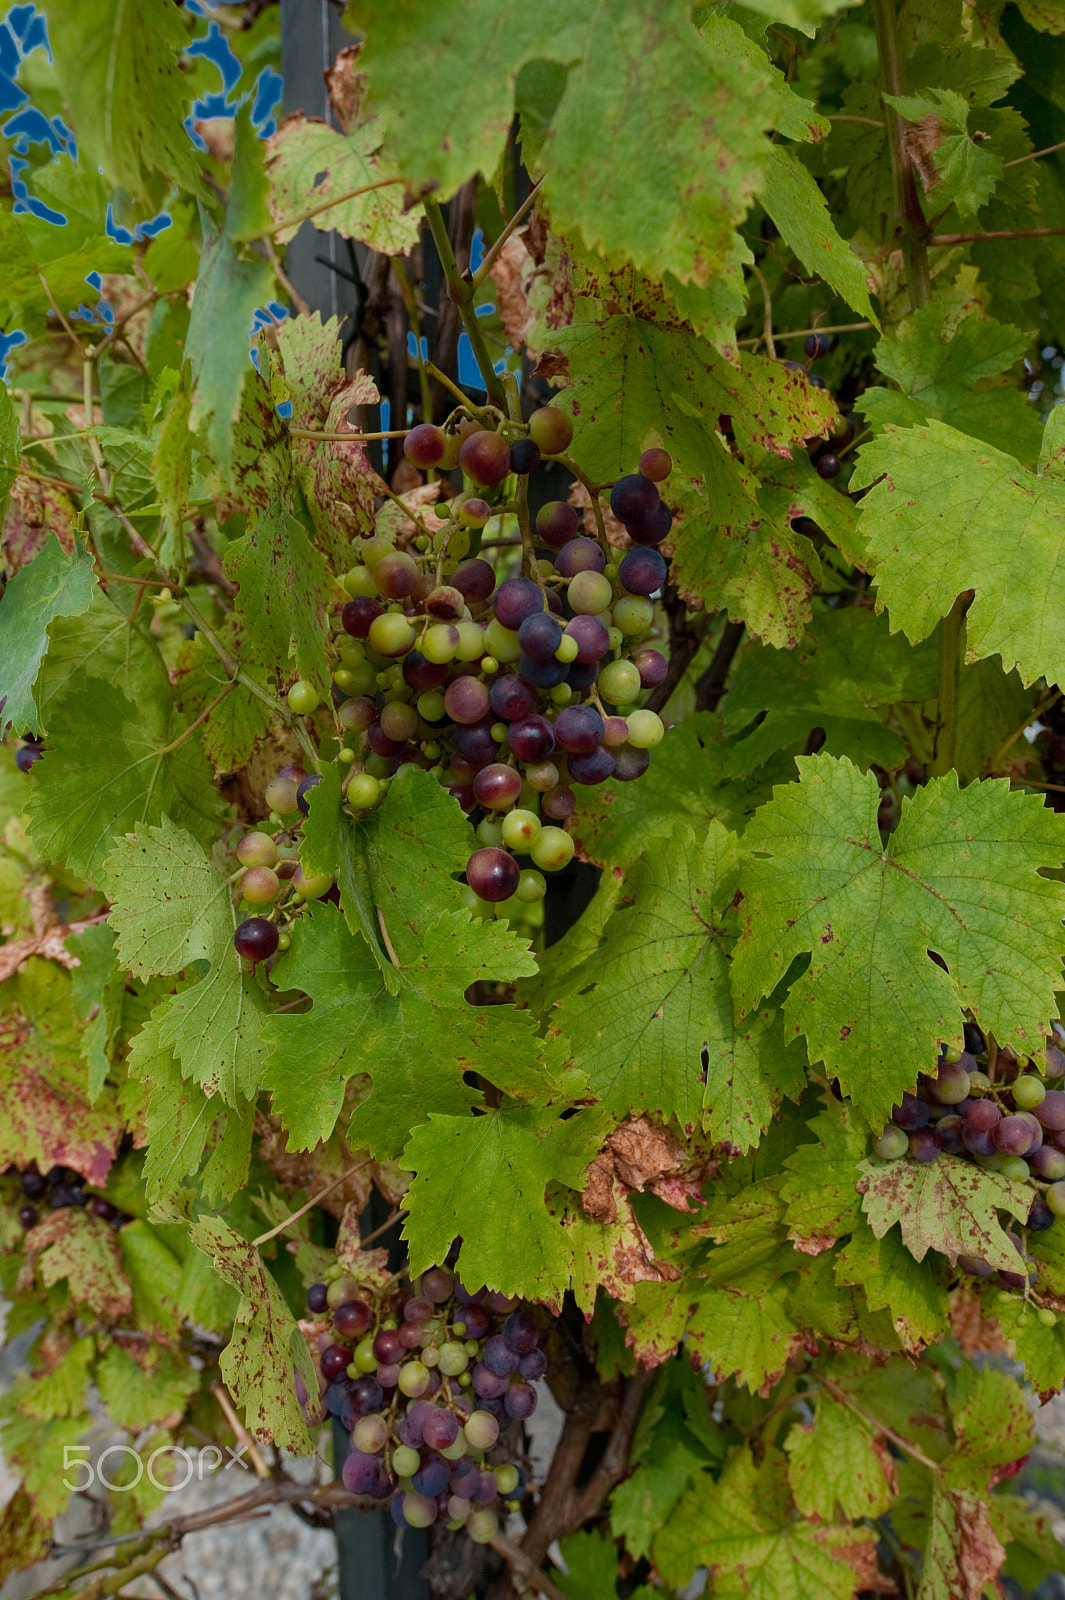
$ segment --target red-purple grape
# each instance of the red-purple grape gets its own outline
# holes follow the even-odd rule
[[[384,608],[378,600],[369,596],[361,596],[348,601],[342,608],[341,617],[342,626],[350,636],[364,640],[368,635],[371,623],[383,613]]]
[[[465,610],[465,598],[458,588],[449,584],[434,587],[424,600],[424,609],[427,615],[439,622],[454,623],[461,619]]]
[[[369,1328],[372,1321],[372,1314],[369,1306],[361,1300],[354,1299],[343,1303],[334,1311],[333,1320],[337,1333],[346,1340],[359,1339]]]
[[[344,1373],[352,1358],[352,1350],[334,1345],[330,1345],[320,1355],[320,1365],[323,1376],[329,1384],[337,1379]]]
[[[465,474],[479,485],[489,487],[500,484],[510,471],[510,451],[506,441],[501,435],[487,430],[481,430],[470,435],[464,440],[459,453],[459,464]]]
[[[494,600],[495,617],[502,627],[516,632],[526,618],[543,610],[544,604],[542,591],[534,581],[524,578],[512,578],[504,581],[496,592]]]
[[[606,566],[606,558],[600,546],[593,540],[583,536],[572,539],[559,550],[555,564],[559,573],[568,579],[583,571],[591,571],[602,573]]]
[[[554,728],[556,743],[564,750],[578,754],[590,754],[602,744],[605,727],[603,719],[595,708],[590,706],[567,706],[559,712]]]
[[[459,1425],[457,1417],[452,1413],[434,1405],[424,1420],[422,1427],[424,1442],[432,1450],[444,1450],[451,1446],[458,1437]]]
[[[401,600],[410,596],[419,575],[418,567],[411,557],[402,551],[393,551],[382,557],[376,564],[373,570],[374,583],[382,596],[390,600]]]
[[[410,651],[404,659],[402,669],[404,680],[416,693],[421,694],[438,687],[447,681],[448,673],[447,665],[430,662],[419,650],[415,649]]]
[[[496,580],[494,571],[489,563],[479,558],[473,558],[460,563],[450,575],[449,581],[451,586],[459,591],[467,601],[487,601],[494,592]]]
[[[389,1329],[381,1329],[375,1337],[373,1344],[373,1354],[382,1365],[390,1365],[401,1361],[404,1353],[395,1330]]]
[[[510,898],[516,890],[521,874],[516,860],[508,852],[496,847],[485,847],[474,852],[467,862],[466,875],[468,884],[481,899],[494,903]]]
[[[508,673],[495,678],[489,686],[489,701],[492,712],[504,721],[513,721],[530,714],[536,706],[536,696],[533,688],[517,675]]]
[[[661,448],[653,447],[641,452],[638,463],[638,472],[655,483],[662,482],[672,472],[673,462],[668,452]]]
[[[909,1152],[918,1162],[927,1163],[936,1160],[941,1151],[941,1146],[937,1133],[928,1127],[914,1131],[911,1135],[909,1142]]]
[[[1006,1155],[1024,1157],[1031,1148],[1033,1140],[1031,1130],[1026,1120],[1021,1115],[1011,1115],[1002,1118],[994,1128],[993,1136],[996,1148]]]
[[[509,748],[520,762],[536,763],[545,760],[555,748],[554,730],[551,723],[542,715],[532,714],[512,722],[508,728],[507,741]]]
[[[570,777],[573,781],[586,785],[595,785],[605,781],[614,774],[616,766],[616,757],[614,751],[602,744],[588,754],[570,754],[567,763]]]
[[[574,537],[580,526],[580,519],[577,511],[571,504],[561,501],[550,501],[540,508],[536,518],[536,534],[550,548],[559,550]]]
[[[614,484],[610,497],[610,506],[614,515],[623,522],[649,517],[660,502],[660,495],[655,483],[641,473],[625,475]]]
[[[973,1100],[966,1111],[966,1127],[986,1132],[992,1132],[1001,1119],[1001,1113],[993,1101],[985,1100]]]
[[[892,1109],[892,1121],[905,1131],[910,1132],[925,1126],[929,1119],[929,1109],[926,1103],[910,1093],[904,1093],[901,1102]]]
[[[503,809],[513,804],[521,791],[521,776],[515,769],[500,763],[493,763],[480,770],[474,780],[474,793],[479,804],[488,809]]]
[[[376,721],[366,730],[367,740],[374,754],[384,757],[395,757],[403,747],[402,743],[389,738],[382,727],[380,721]]]
[[[953,1111],[936,1123],[935,1133],[942,1151],[949,1154],[960,1154],[964,1149],[964,1118]]]
[[[630,538],[634,544],[641,546],[655,546],[663,542],[671,531],[673,518],[670,510],[662,501],[646,516],[627,520],[625,526]]]
[[[515,1420],[525,1420],[533,1414],[537,1405],[537,1393],[528,1383],[517,1382],[509,1388],[503,1398],[504,1409],[509,1417]]]
[[[584,665],[598,663],[609,649],[609,633],[605,625],[596,617],[588,615],[578,615],[567,623],[564,630],[565,634],[576,640],[578,647],[577,663]]]
[[[444,696],[445,709],[452,721],[468,725],[481,721],[489,711],[489,692],[487,686],[477,678],[464,676],[455,679],[448,687]]]
[[[560,785],[552,788],[544,794],[541,804],[542,812],[553,821],[561,821],[573,814],[576,809],[576,800],[572,790],[565,786]]]
[[[528,475],[535,471],[541,462],[541,451],[539,445],[530,438],[520,437],[510,444],[510,471],[518,475]]]
[[[472,1374],[472,1387],[475,1394],[482,1400],[499,1399],[509,1387],[509,1377],[493,1373],[484,1363],[478,1363],[474,1368]]]
[[[364,1374],[351,1382],[350,1392],[353,1408],[358,1415],[368,1415],[379,1410],[384,1400],[382,1385],[373,1374]]]
[[[627,744],[615,749],[616,762],[613,777],[615,781],[630,782],[642,777],[650,765],[651,754],[649,749],[638,749]]]
[[[557,618],[547,612],[539,612],[527,617],[518,631],[519,643],[524,654],[539,662],[553,661],[563,635],[563,627]]]
[[[475,768],[481,767],[494,759],[497,749],[497,743],[491,732],[494,723],[490,717],[486,717],[473,724],[457,725],[452,736],[452,747],[454,754]]]
[[[644,647],[635,652],[632,659],[640,673],[642,688],[656,687],[664,681],[668,672],[668,663],[661,653],[652,648]]]
[[[1065,1090],[1049,1090],[1040,1104],[1034,1108],[1034,1114],[1043,1127],[1056,1132],[1065,1130]]]
[[[39,1215],[37,1207],[31,1204],[27,1204],[20,1207],[18,1214],[20,1224],[24,1229],[28,1230],[36,1225],[39,1219]]]
[[[666,561],[656,549],[638,547],[628,551],[621,561],[618,572],[619,583],[631,594],[650,596],[660,589],[665,581],[668,569]]]
[[[430,423],[422,423],[411,429],[404,440],[403,452],[407,460],[417,467],[422,468],[437,466],[444,458],[448,445],[448,440],[442,429]]]
[[[276,926],[264,918],[252,917],[242,922],[234,933],[234,946],[240,956],[252,962],[265,961],[276,952],[279,944],[279,934]]]
[[[528,1354],[539,1345],[539,1331],[535,1319],[529,1311],[519,1307],[508,1316],[502,1330],[502,1336],[507,1346],[519,1356]]]
[[[818,458],[815,464],[815,469],[819,477],[825,480],[830,480],[838,476],[841,469],[841,460],[834,452],[823,452]]]
[[[360,1495],[368,1494],[376,1481],[379,1465],[377,1457],[353,1450],[346,1456],[341,1469],[341,1477],[344,1488],[350,1493]]]
[[[468,1304],[462,1306],[455,1314],[453,1325],[455,1331],[465,1339],[479,1340],[483,1337],[489,1326],[490,1320],[488,1312],[481,1305]]]

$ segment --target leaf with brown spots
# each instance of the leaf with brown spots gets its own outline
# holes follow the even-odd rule
[[[570,1237],[574,1254],[572,1288],[579,1308],[589,1318],[594,1310],[599,1289],[616,1301],[633,1302],[636,1284],[676,1281],[681,1275],[679,1269],[667,1262],[656,1260],[654,1249],[633,1213],[626,1186],[615,1177],[610,1185],[611,1214],[595,1220],[583,1209],[574,1205],[572,1194],[562,1190],[548,1205],[548,1211],[557,1218]]]
[[[130,1286],[122,1270],[119,1243],[114,1229],[88,1211],[72,1208],[50,1213],[27,1233],[19,1282],[22,1289],[29,1289],[37,1275],[45,1288],[66,1280],[74,1304],[86,1305],[100,1317],[109,1321],[122,1317],[130,1311],[133,1303]]]
[[[835,1519],[839,1510],[845,1519],[876,1518],[887,1510],[897,1490],[892,1460],[877,1444],[885,1442],[874,1426],[823,1391],[818,1398],[812,1423],[796,1422],[784,1440],[789,1460],[788,1477],[798,1506],[804,1515],[828,1523]]]
[[[904,1245],[921,1262],[930,1248],[939,1251],[955,1266],[960,1255],[980,1257],[999,1270],[1018,1270],[1018,1250],[1005,1234],[998,1212],[1007,1212],[1020,1223],[1026,1219],[1032,1196],[1027,1187],[956,1156],[944,1155],[929,1165],[904,1160],[885,1162],[875,1157],[861,1163],[862,1208],[876,1237],[881,1237],[898,1222]]]

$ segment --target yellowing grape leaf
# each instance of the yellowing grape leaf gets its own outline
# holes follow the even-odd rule
[[[958,1157],[944,1155],[928,1165],[904,1159],[887,1163],[873,1156],[861,1164],[862,1207],[873,1233],[879,1238],[898,1222],[903,1243],[918,1261],[922,1261],[930,1248],[938,1251],[954,1265],[960,1254],[982,1258],[999,1270],[1016,1271],[1019,1265],[1018,1251],[1006,1235],[998,1213],[1005,1210],[1023,1224],[1032,1199],[1029,1188]]]
[[[1034,472],[1004,452],[934,420],[912,428],[885,427],[883,434],[862,448],[852,490],[872,486],[862,502],[861,528],[877,583],[878,602],[887,608],[892,622],[915,642],[927,636],[964,590],[976,591],[965,618],[966,647],[970,657],[1000,655],[1007,672],[1016,665],[1026,684],[1043,675],[1054,682],[1065,678],[1065,482],[1054,466],[1064,421],[1057,409],[1046,425],[1040,469]]]
[[[111,1320],[129,1312],[132,1306],[131,1288],[122,1271],[119,1243],[114,1229],[88,1211],[73,1208],[53,1212],[45,1217],[27,1234],[19,1284],[24,1288],[32,1284],[35,1270],[45,1288],[66,1280],[73,1301],[90,1307],[100,1317]]]
[[[934,1059],[940,1041],[960,1041],[960,1011],[969,1006],[1000,1040],[1033,1050],[1056,1012],[1055,990],[1060,983],[1065,888],[1038,875],[1065,857],[1065,827],[1037,796],[1011,792],[1007,780],[986,780],[959,791],[955,774],[934,780],[903,803],[900,825],[884,843],[877,826],[879,785],[842,758],[799,757],[800,784],[776,788],[772,801],[758,809],[744,837],[742,931],[732,963],[733,990],[740,1015],[749,1012],[784,977],[796,957],[809,956],[808,969],[793,980],[782,1010],[788,1030],[805,1035],[811,1062],[822,1061],[873,1126],[884,1123],[900,1095]]]
[[[405,191],[401,181],[385,187],[385,181],[394,174],[379,158],[384,130],[376,117],[345,134],[298,111],[287,117],[267,142],[268,205],[275,224],[274,237],[285,245],[295,236],[307,211],[314,210],[313,223],[320,231],[335,231],[386,255],[406,255],[418,242],[418,213],[405,207]]]
[[[788,1474],[796,1503],[805,1516],[831,1522],[837,1516],[837,1506],[845,1519],[880,1516],[887,1510],[895,1492],[884,1467],[890,1463],[883,1434],[877,1439],[876,1430],[861,1417],[823,1391],[819,1395],[812,1423],[797,1422],[785,1438],[785,1449],[789,1458]]]

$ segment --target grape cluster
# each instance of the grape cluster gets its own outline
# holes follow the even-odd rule
[[[350,1434],[351,1448],[340,1473],[348,1492],[391,1501],[391,1513],[397,1526],[465,1528],[475,1542],[488,1543],[499,1529],[498,1505],[513,1506],[524,1488],[524,1476],[499,1443],[501,1425],[524,1422],[537,1408],[537,1383],[548,1366],[532,1311],[512,1299],[482,1290],[470,1292],[445,1268],[432,1268],[406,1291],[372,1295],[347,1276],[312,1285],[307,1295],[308,1317],[332,1319],[318,1334],[313,1355],[320,1375],[317,1411],[301,1394],[308,1416],[332,1414]]]
[[[18,1215],[21,1226],[28,1230],[38,1223],[42,1206],[54,1210],[76,1207],[86,1207],[102,1220],[119,1229],[134,1218],[121,1210],[103,1195],[88,1192],[81,1174],[65,1166],[55,1165],[42,1175],[35,1162],[18,1173],[20,1188],[26,1203],[20,1207]]]
[[[942,1153],[963,1157],[1033,1189],[1026,1225],[1030,1231],[1044,1231],[1065,1215],[1065,1088],[1048,1086],[1065,1079],[1065,1054],[1053,1043],[1047,1045],[1045,1076],[1007,1050],[990,1051],[981,1030],[970,1022],[965,1029],[965,1050],[942,1048],[935,1069],[919,1079],[915,1094],[905,1093],[873,1149],[889,1162],[905,1157],[921,1163],[935,1162]],[[1019,1258],[1017,1272],[1002,1272],[999,1277],[1011,1288],[1021,1288],[1035,1277],[1029,1265]],[[993,1270],[982,1258],[960,1257],[960,1266],[974,1276],[988,1276]],[[1021,1239],[1009,1234],[1023,1259]]]
[[[558,500],[542,505],[533,525],[525,513],[527,478],[543,458],[561,455],[573,434],[569,417],[547,405],[525,425],[457,413],[442,427],[419,423],[404,439],[404,454],[419,469],[462,470],[464,488],[441,507],[442,528],[398,550],[376,534],[359,545],[362,561],[343,578],[347,599],[339,608],[334,706],[347,809],[358,819],[378,806],[393,774],[411,764],[430,771],[473,819],[480,844],[467,861],[467,905],[476,915],[514,918],[534,928],[542,922],[545,873],[561,870],[573,857],[574,783],[589,785],[640,778],[665,730],[659,715],[636,704],[643,691],[664,682],[668,662],[646,642],[668,565],[659,549],[673,522],[658,488],[673,468],[667,451],[651,447],[610,490],[610,505],[631,541],[624,552],[582,534],[575,506]],[[281,945],[282,906],[329,893],[332,880],[307,879],[296,864],[291,836],[321,775],[290,766],[280,770],[265,791],[278,836],[254,831],[239,844],[243,898],[254,912],[236,929],[235,948],[250,961],[267,960]],[[502,577],[475,549],[491,516],[516,514],[522,537],[522,569]],[[314,686],[300,680],[288,692],[289,709],[306,716],[318,708]]]

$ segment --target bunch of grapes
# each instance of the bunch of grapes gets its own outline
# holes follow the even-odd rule
[[[87,1206],[98,1218],[119,1229],[133,1219],[129,1214],[121,1210],[103,1195],[88,1192],[82,1175],[73,1169],[57,1164],[42,1175],[35,1162],[18,1173],[20,1189],[26,1203],[20,1207],[18,1215],[21,1226],[28,1230],[39,1222],[41,1209],[46,1205],[53,1210]],[[18,1169],[10,1168],[9,1172],[13,1173]]]
[[[1047,1044],[1045,1076],[1007,1050],[990,1051],[981,1030],[970,1022],[965,1029],[965,1050],[942,1048],[935,1069],[919,1078],[916,1093],[904,1095],[874,1147],[878,1155],[889,1162],[905,1157],[921,1163],[935,1162],[942,1153],[963,1157],[1030,1187],[1033,1193],[1026,1224],[1031,1232],[1049,1229],[1065,1212],[1065,1089],[1059,1085],[1065,1076],[1065,1054],[1053,1043]],[[999,1277],[1013,1290],[1034,1281],[1034,1272],[1024,1259],[1021,1239],[1011,1232],[1019,1257],[1017,1272],[1002,1272]],[[960,1257],[960,1266],[973,1276],[988,1276],[993,1270],[982,1258]],[[1054,1312],[1044,1312],[1048,1324],[1057,1320]]]
[[[545,456],[560,456],[573,435],[570,418],[548,405],[523,425],[457,413],[444,428],[420,423],[405,437],[405,454],[418,468],[462,469],[464,488],[442,508],[443,527],[399,550],[377,535],[360,544],[361,561],[343,580],[348,598],[339,609],[334,710],[347,809],[358,819],[378,806],[393,775],[411,764],[429,771],[473,819],[480,844],[466,863],[467,903],[472,912],[541,924],[547,873],[565,868],[573,854],[574,785],[640,778],[665,730],[658,714],[637,704],[643,692],[664,682],[668,662],[647,643],[668,564],[658,548],[670,532],[672,516],[658,488],[673,468],[666,450],[645,449],[634,472],[612,484],[609,504],[630,538],[624,553],[582,533],[575,506],[558,500],[542,505],[533,525],[526,515],[527,478]],[[244,899],[254,912],[236,929],[235,948],[250,961],[267,960],[281,945],[282,908],[331,891],[330,879],[308,880],[298,867],[291,835],[321,774],[286,766],[268,785],[265,796],[280,835],[252,832],[238,845]],[[522,570],[499,580],[495,566],[474,551],[492,515],[517,515],[522,537]],[[318,708],[314,686],[298,681],[288,693],[290,709],[304,715]]]
[[[525,1481],[500,1440],[501,1427],[526,1421],[537,1407],[537,1383],[548,1366],[531,1310],[497,1293],[467,1291],[448,1269],[432,1268],[404,1292],[367,1293],[349,1276],[313,1285],[307,1293],[307,1316],[317,1319],[311,1347],[319,1374],[319,1402],[316,1408],[301,1394],[309,1417],[332,1414],[350,1434],[351,1448],[340,1473],[348,1492],[391,1501],[391,1513],[397,1526],[465,1528],[475,1542],[488,1543],[499,1529],[498,1505],[513,1508]]]

